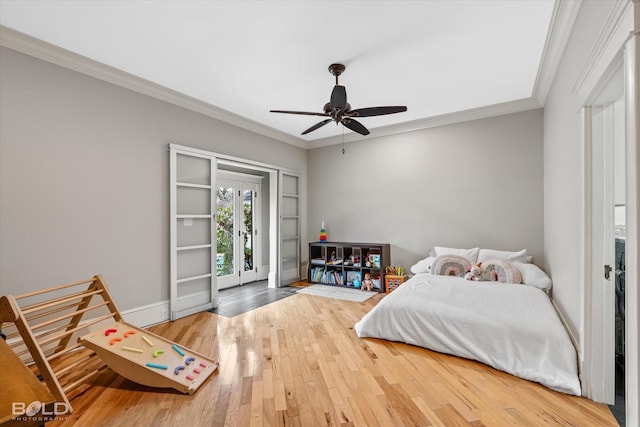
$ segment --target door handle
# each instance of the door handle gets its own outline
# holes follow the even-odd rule
[[[610,280],[610,274],[612,270],[612,267],[609,265],[605,265],[604,268],[604,277],[606,280]]]

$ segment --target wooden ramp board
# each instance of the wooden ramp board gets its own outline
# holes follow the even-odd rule
[[[112,325],[83,336],[79,340],[84,346],[91,349],[113,370],[124,377],[142,385],[160,388],[172,388],[186,394],[192,394],[218,369],[218,364],[207,357],[152,333],[124,322],[118,321]]]

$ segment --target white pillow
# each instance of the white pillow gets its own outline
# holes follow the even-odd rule
[[[534,264],[517,262],[513,264],[519,269],[522,276],[522,284],[533,286],[547,292],[552,288],[552,280],[541,268]]]
[[[527,263],[527,251],[526,249],[516,252],[505,251],[501,251],[489,249],[480,249],[477,260],[479,262],[484,262],[491,259],[496,259],[515,262]]]
[[[479,248],[463,249],[452,248],[435,246],[434,249],[436,256],[448,255],[452,255],[461,256],[469,260],[471,264],[476,264],[478,260]]]
[[[410,269],[413,274],[428,273],[432,272],[431,271],[432,264],[435,257],[428,257],[424,259],[419,261],[414,265]]]

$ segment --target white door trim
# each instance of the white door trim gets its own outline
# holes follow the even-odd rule
[[[633,33],[624,46],[624,56],[626,127],[625,149],[626,165],[626,219],[627,235],[625,244],[626,264],[626,329],[625,333],[626,349],[625,367],[626,371],[626,422],[629,426],[640,425],[640,392],[639,387],[640,367],[640,339],[639,335],[640,327],[640,293],[638,289],[639,280],[638,267],[640,263],[640,251],[638,237],[640,230],[640,188],[638,184],[640,180],[640,0],[633,0],[634,18]]]
[[[638,243],[638,235],[640,228],[639,210],[640,196],[640,124],[640,0],[631,0],[615,4],[607,21],[610,25],[605,25],[598,39],[603,41],[596,44],[583,73],[581,79],[576,85],[576,92],[584,108],[594,100],[611,70],[619,53],[623,50],[623,65],[625,80],[625,113],[626,201],[626,216],[627,236],[625,245],[626,263],[626,281],[629,285],[626,289],[626,329],[625,333],[626,347],[625,375],[626,391],[626,425],[640,425],[640,402],[639,377],[640,341],[639,337],[640,323],[640,293],[638,289],[640,254]],[[590,273],[588,247],[591,243],[587,227],[590,220],[590,179],[587,167],[587,146],[591,144],[586,131],[590,126],[583,110],[583,174],[582,178],[583,190],[583,247],[581,277],[586,286]],[[588,336],[590,332],[587,321],[595,323],[603,319],[590,319],[591,311],[591,301],[586,288],[582,296],[583,312],[583,327],[584,336],[581,348],[588,342],[592,345],[598,345]],[[604,386],[594,382],[589,373],[590,363],[586,355],[582,354],[584,358],[582,377],[583,394],[592,399],[593,388]]]

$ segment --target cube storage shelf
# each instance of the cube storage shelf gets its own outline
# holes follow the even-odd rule
[[[310,242],[309,247],[309,259],[308,282],[313,283],[352,288],[360,288],[366,273],[369,273],[374,284],[374,291],[385,292],[385,268],[390,265],[390,244],[370,243],[326,242]]]

